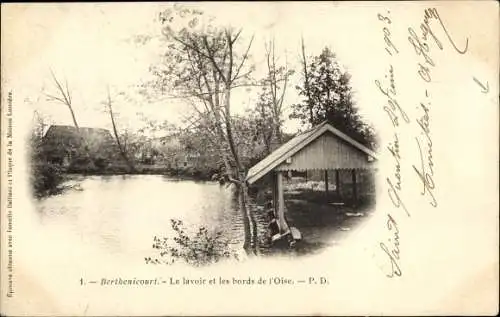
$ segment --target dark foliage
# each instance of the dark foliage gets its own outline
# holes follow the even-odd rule
[[[160,257],[154,258],[149,257],[145,258],[146,263],[157,264],[172,264],[178,262],[183,262],[198,267],[215,263],[224,259],[237,258],[235,254],[230,249],[228,240],[224,239],[222,231],[211,232],[205,227],[200,227],[193,235],[188,233],[181,220],[171,219],[171,225],[176,235],[173,239],[166,238],[154,237],[153,249],[158,251]]]
[[[32,162],[31,169],[31,183],[34,196],[39,198],[48,195],[58,192],[58,187],[64,180],[62,172],[60,166],[56,164],[52,164],[47,162],[36,161]]]
[[[369,147],[375,147],[375,137],[373,129],[368,124],[364,123],[352,98],[353,94],[350,84],[350,75],[347,71],[343,71],[338,63],[335,55],[330,49],[325,48],[320,55],[313,58],[311,62],[307,65],[307,75],[302,84],[296,87],[300,96],[304,97],[303,103],[293,105],[293,112],[290,117],[300,119],[303,124],[316,125],[326,120],[338,129],[351,137],[357,141]]]

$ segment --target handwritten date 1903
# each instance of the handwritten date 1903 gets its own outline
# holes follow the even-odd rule
[[[384,36],[384,40],[386,45],[385,49],[387,53],[391,56],[393,56],[393,53],[397,54],[400,52],[399,51],[395,45],[391,38],[391,32],[389,28],[389,27],[392,23],[392,22],[389,16],[390,12],[388,10],[386,15],[379,14],[377,15],[378,19],[384,23],[383,32]]]

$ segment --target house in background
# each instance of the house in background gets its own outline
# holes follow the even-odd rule
[[[182,151],[182,147],[175,136],[163,136],[165,137],[148,138],[144,138],[139,141],[133,156],[136,161],[144,164],[161,166],[171,168],[175,167],[174,166],[175,157]]]
[[[202,164],[204,158],[198,149],[183,145],[177,135],[170,135],[168,136],[160,137],[148,140],[147,144],[145,144],[145,153],[153,159],[154,164],[161,165],[174,169],[184,169],[195,168]]]
[[[93,160],[102,159],[100,160],[111,161],[119,158],[119,151],[113,138],[109,130],[97,128],[80,127],[78,130],[75,126],[59,125],[51,125],[42,139],[42,149],[45,159],[49,162],[60,165],[67,168],[76,159],[84,155]]]

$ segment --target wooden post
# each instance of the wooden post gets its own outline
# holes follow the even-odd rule
[[[275,175],[271,172],[272,194],[272,210],[268,213],[269,219],[269,228],[271,231],[271,237],[279,232],[279,226],[277,216],[277,200],[278,202],[277,196],[278,198],[277,192],[276,179]]]
[[[340,198],[340,179],[339,170],[337,169],[336,168],[335,173],[336,189],[337,194]]]
[[[284,210],[285,210],[284,205],[284,195],[283,180],[283,176],[281,171],[277,171],[276,175],[277,193],[277,216],[280,229],[281,233],[288,231],[288,226],[285,219]]]
[[[327,195],[329,190],[328,184],[329,180],[328,179],[328,170],[325,170],[324,174],[325,184],[325,191]]]
[[[356,172],[354,168],[352,171],[352,180],[353,192],[353,196],[354,202],[356,205],[357,199],[357,193],[356,176]]]
[[[274,174],[270,174],[273,176],[272,179],[272,197],[273,205],[274,217],[277,218],[278,210],[278,199],[277,184],[277,180],[275,175]]]

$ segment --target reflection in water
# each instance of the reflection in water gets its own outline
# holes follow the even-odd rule
[[[164,236],[172,234],[170,219],[181,219],[186,225],[195,228],[204,225],[210,230],[223,230],[225,238],[230,240],[235,249],[242,248],[243,238],[243,226],[241,214],[237,209],[237,200],[232,189],[212,182],[199,182],[188,180],[180,180],[154,175],[121,175],[119,176],[75,176],[69,183],[79,183],[81,190],[68,190],[61,195],[48,197],[39,201],[37,206],[42,222],[49,227],[63,225],[82,238],[82,242],[98,246],[108,252],[130,255],[138,259],[151,255],[153,236]]]

